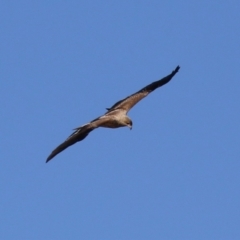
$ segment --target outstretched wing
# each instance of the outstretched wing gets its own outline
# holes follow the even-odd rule
[[[91,131],[98,127],[106,121],[107,119],[101,117],[96,119],[95,119],[91,122],[84,125],[75,129],[73,130],[75,130],[64,142],[54,149],[50,155],[48,157],[46,161],[47,162],[49,161],[58,154],[70,146],[78,142],[83,140]]]
[[[108,112],[110,112],[117,109],[121,109],[127,112],[137,103],[142,99],[148,95],[150,93],[159,87],[169,82],[172,78],[178,71],[180,68],[178,65],[175,70],[169,75],[165,77],[160,80],[154,82],[146,86],[137,92],[121,100],[114,104],[111,108],[107,108]]]
[[[70,135],[64,142],[54,149],[50,155],[48,157],[46,161],[47,162],[49,161],[58,154],[70,146],[74,144],[79,141],[83,140],[94,128],[91,128],[88,124],[75,130],[75,132]]]

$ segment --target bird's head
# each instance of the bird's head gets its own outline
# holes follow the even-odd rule
[[[124,120],[125,126],[129,127],[131,131],[133,125],[132,120],[127,116],[125,116]]]

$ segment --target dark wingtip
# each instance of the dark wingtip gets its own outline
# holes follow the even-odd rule
[[[179,71],[180,67],[179,64],[173,72],[176,73]]]
[[[51,155],[46,159],[46,163],[52,159]]]
[[[52,152],[48,157],[46,160],[46,164],[48,162],[53,158],[59,153],[63,150],[65,149],[63,149],[59,151],[58,150],[59,147],[58,147],[53,151]],[[60,146],[61,146],[61,145],[60,144]]]
[[[53,150],[51,154],[50,154],[46,160],[46,164],[48,162],[58,154],[66,148],[65,146],[65,148],[61,148],[61,146],[64,144],[62,144],[57,147],[57,148]],[[60,146],[60,150],[59,148]]]

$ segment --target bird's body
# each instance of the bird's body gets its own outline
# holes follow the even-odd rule
[[[115,128],[122,127],[126,126],[125,121],[125,120],[127,116],[120,111],[118,110],[113,111],[115,112],[106,113],[106,114],[102,116],[98,119],[100,124],[99,126],[109,128]]]
[[[111,108],[107,108],[107,112],[103,115],[84,125],[73,130],[75,130],[66,140],[66,141],[61,144],[55,149],[53,151],[49,156],[46,161],[47,162],[63,150],[79,141],[83,140],[90,132],[96,128],[100,127],[111,128],[117,128],[126,126],[132,129],[132,121],[127,115],[128,111],[138,102],[149,94],[157,88],[169,82],[172,78],[178,71],[180,67],[178,66],[171,74],[167,76],[160,80],[154,82],[148,85],[137,92],[121,100],[114,104]]]

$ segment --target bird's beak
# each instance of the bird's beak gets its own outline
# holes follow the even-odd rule
[[[132,126],[130,125],[127,126],[131,129],[129,130],[132,130]]]

